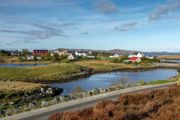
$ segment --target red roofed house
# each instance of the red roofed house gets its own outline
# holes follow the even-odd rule
[[[137,63],[141,62],[141,58],[139,57],[132,57],[128,59],[130,60],[129,61],[134,63],[137,62]]]
[[[48,50],[33,50],[33,55],[36,56],[44,56],[48,54]]]

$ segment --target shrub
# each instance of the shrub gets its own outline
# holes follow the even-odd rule
[[[49,120],[143,120],[147,119],[154,120],[179,120],[180,116],[180,86],[176,86],[165,89],[148,91],[147,91],[134,94],[129,94],[121,95],[118,99],[117,101],[106,101],[98,102],[96,106],[95,107],[77,111],[72,112],[68,112],[56,113],[50,116]]]

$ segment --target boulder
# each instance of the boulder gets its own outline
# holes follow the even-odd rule
[[[41,107],[45,107],[48,106],[48,102],[46,101],[41,101]]]
[[[92,94],[92,95],[96,95],[100,93],[101,92],[97,89],[94,89],[90,91]]]
[[[35,104],[31,103],[29,103],[28,108],[30,110],[35,109],[37,106]]]
[[[100,94],[103,94],[107,92],[107,89],[101,88],[99,90]]]
[[[91,96],[90,92],[83,92],[82,95],[83,99],[85,97],[87,97]]]
[[[60,96],[59,98],[60,102],[65,102],[65,97],[64,96]]]
[[[60,100],[58,100],[60,99],[55,97],[53,100],[52,99],[50,103],[51,105],[54,104],[58,104]]]
[[[40,91],[41,89],[41,93],[45,93],[46,92],[45,88],[41,88]]]

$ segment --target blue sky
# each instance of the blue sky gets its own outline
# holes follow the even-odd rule
[[[64,48],[80,48],[103,49],[126,49],[131,50],[154,51],[161,51],[180,52],[180,0],[0,0],[0,48],[5,49],[19,49],[23,48],[36,49],[51,49],[63,47]]]

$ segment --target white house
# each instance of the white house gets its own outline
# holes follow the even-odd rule
[[[131,54],[127,57],[129,58],[136,57],[140,58],[144,57],[144,54],[142,53],[134,53],[132,54]]]
[[[68,56],[68,60],[74,60],[76,58],[70,53]]]
[[[154,57],[152,56],[146,56],[147,59],[154,59]]]
[[[76,56],[81,57],[86,57],[87,55],[88,54],[76,51],[75,54]]]
[[[35,58],[38,60],[41,60],[43,58],[39,56]]]
[[[56,54],[51,52],[50,56],[54,56]]]
[[[117,54],[115,54],[111,56],[108,57],[113,58],[117,58],[121,56]]]
[[[34,56],[30,55],[32,56],[27,56],[27,60],[34,60]]]

